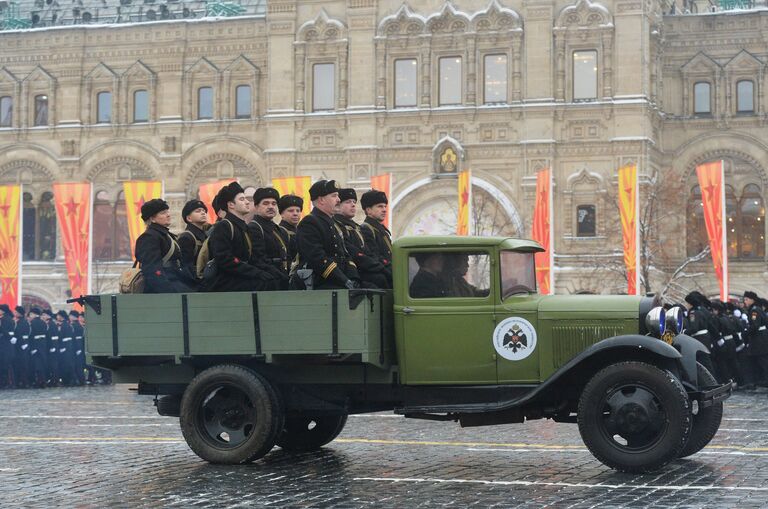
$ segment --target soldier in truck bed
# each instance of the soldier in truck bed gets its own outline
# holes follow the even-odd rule
[[[206,233],[209,227],[206,205],[200,200],[194,199],[187,202],[182,209],[182,219],[186,225],[186,229],[178,235],[177,240],[181,250],[181,263],[184,270],[192,277],[196,277],[196,263],[198,254],[203,243],[207,237]]]
[[[274,275],[280,290],[288,290],[288,283],[290,263],[288,245],[282,235],[280,228],[273,220],[278,212],[279,191],[270,187],[258,188],[253,195],[253,204],[255,208],[255,214],[248,226],[254,245],[259,245],[263,247],[264,266]]]
[[[311,213],[303,218],[297,228],[297,242],[300,265],[313,271],[313,289],[345,288],[352,289],[360,287],[360,280],[356,265],[350,257],[345,247],[343,239],[332,216],[338,211],[340,201],[335,181],[331,180],[319,180],[310,187],[310,194],[314,207]]]
[[[298,251],[296,243],[296,229],[301,217],[304,201],[301,197],[294,195],[283,195],[278,202],[278,208],[281,218],[279,225],[284,239],[288,239],[289,260],[294,261]]]
[[[384,268],[384,274],[387,279],[387,285],[381,288],[392,288],[392,250],[391,233],[383,223],[387,215],[388,199],[384,192],[376,190],[370,190],[361,195],[360,204],[366,216],[361,228],[366,245],[375,258]]]
[[[341,230],[347,251],[354,260],[359,272],[361,281],[369,283],[374,288],[390,288],[391,272],[379,261],[377,256],[371,252],[371,248],[365,241],[361,226],[353,220],[357,211],[357,196],[355,190],[351,188],[344,188],[339,191],[340,206],[339,213],[335,214],[334,219]]]

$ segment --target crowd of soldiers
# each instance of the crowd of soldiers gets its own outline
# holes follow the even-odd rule
[[[168,204],[159,198],[147,201],[140,209],[147,228],[137,240],[135,254],[144,276],[144,293],[167,293],[201,291],[262,291],[296,289],[392,288],[391,253],[391,234],[384,224],[388,203],[385,193],[373,189],[361,195],[360,204],[366,216],[362,225],[355,222],[358,204],[356,190],[349,188],[338,189],[334,180],[319,180],[309,190],[313,210],[302,219],[303,198],[293,195],[281,196],[274,187],[257,188],[251,199],[237,181],[224,186],[213,199],[212,206],[217,216],[214,225],[209,225],[206,206],[199,200],[190,200],[181,210],[186,229],[178,236],[170,231],[171,217]]]
[[[0,307],[0,389],[13,388],[38,388],[58,386],[71,386],[110,382],[107,374],[86,365],[84,342],[84,315],[77,311],[60,311],[54,314],[51,310],[32,307],[26,313],[23,307],[19,306],[12,310],[4,303]]]
[[[745,291],[743,297],[743,307],[719,300],[710,300],[698,291],[693,291],[685,297],[686,320],[685,333],[701,342],[710,352],[710,356],[704,355],[698,358],[699,362],[711,372],[719,382],[726,383],[730,380],[736,384],[737,389],[752,390],[759,386],[764,387],[768,385],[768,300],[759,297],[755,292]]]

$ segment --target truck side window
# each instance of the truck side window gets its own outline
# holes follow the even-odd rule
[[[485,297],[489,295],[490,281],[490,256],[484,253],[448,252],[420,252],[412,254],[409,258],[409,294],[412,298],[473,297]]]
[[[536,280],[534,254],[509,251],[503,251],[501,254],[501,278],[502,300],[512,295],[523,293],[536,293]]]

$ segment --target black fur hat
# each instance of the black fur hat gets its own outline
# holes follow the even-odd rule
[[[158,213],[169,209],[168,203],[161,199],[157,198],[148,201],[144,203],[141,207],[141,217],[143,221],[146,221]]]
[[[284,195],[279,199],[278,204],[279,212],[281,213],[287,209],[295,206],[300,208],[298,209],[303,209],[303,205],[304,201],[301,197],[294,195]]]
[[[253,199],[254,204],[258,205],[262,200],[271,198],[277,201],[281,198],[280,197],[279,193],[275,188],[269,187],[265,187],[263,188],[259,188],[254,192]]]
[[[387,204],[388,200],[386,195],[383,191],[373,190],[369,190],[362,195],[360,202],[363,209],[365,209],[381,203]]]

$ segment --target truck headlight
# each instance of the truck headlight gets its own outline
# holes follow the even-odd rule
[[[661,338],[666,329],[666,321],[665,310],[659,306],[651,309],[646,316],[645,319],[646,328],[653,337]]]
[[[665,315],[665,319],[667,332],[671,333],[675,335],[682,333],[684,324],[684,312],[682,308],[678,306],[675,306],[666,311]]]

